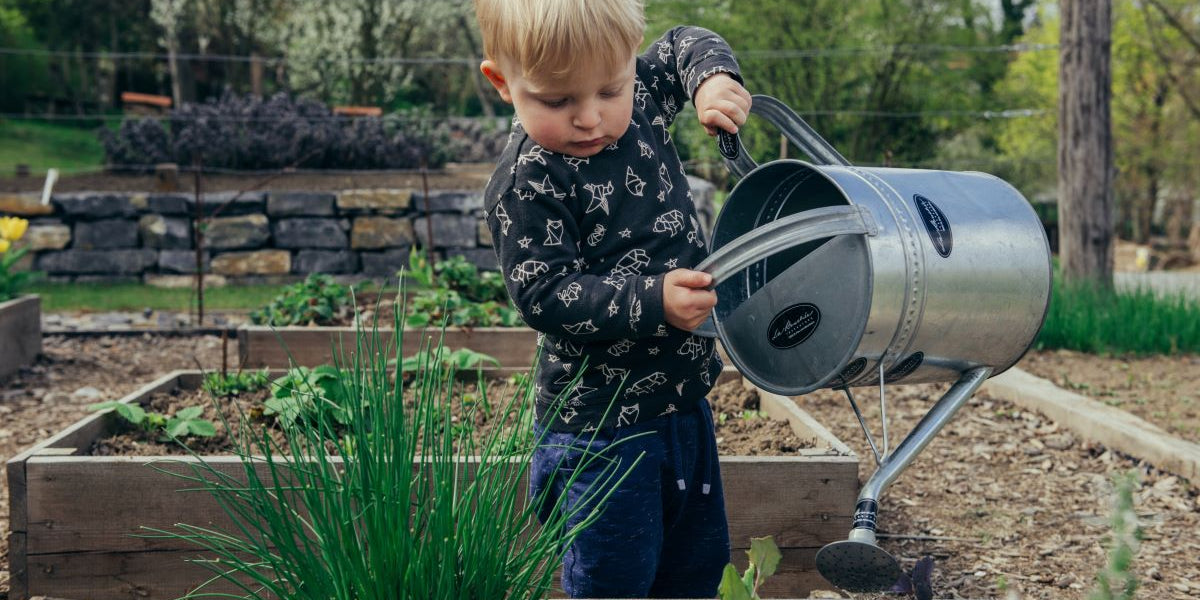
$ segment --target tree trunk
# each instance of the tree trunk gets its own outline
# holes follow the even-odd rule
[[[263,59],[255,51],[251,56],[250,70],[251,92],[254,97],[261,99],[263,95]]]
[[[177,43],[173,41],[168,44],[168,62],[171,81],[171,85],[173,105],[172,108],[178,109],[182,102],[182,87],[180,79],[181,75],[177,58]]]
[[[1113,156],[1111,122],[1111,0],[1061,0],[1058,184],[1060,216],[1060,262],[1064,277],[1072,280],[1089,279],[1106,286],[1112,286],[1113,258]]]
[[[485,116],[491,118],[495,118],[495,111],[485,83],[483,81],[481,71],[473,65],[469,67],[471,74],[471,81],[473,89]],[[459,15],[458,20],[459,28],[468,44],[472,58],[481,57],[482,53],[473,36],[469,22],[465,16]]]

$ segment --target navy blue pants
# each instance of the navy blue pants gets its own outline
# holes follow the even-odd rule
[[[586,451],[620,461],[617,471],[624,474],[640,455],[641,459],[605,502],[599,519],[583,530],[566,551],[563,561],[562,588],[572,598],[698,598],[715,596],[723,570],[730,558],[730,545],[711,414],[707,401],[701,401],[702,408],[685,414],[673,414],[630,426],[593,433],[562,433],[538,431],[542,442],[533,454],[530,475],[530,497],[543,502],[542,522],[564,493],[565,511],[583,503],[594,503],[607,460],[585,460]],[[582,520],[589,511],[580,511],[567,522],[567,528]]]

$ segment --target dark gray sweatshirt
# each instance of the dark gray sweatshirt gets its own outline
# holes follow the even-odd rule
[[[667,325],[663,308],[663,278],[670,269],[695,267],[707,254],[707,243],[698,221],[683,168],[667,129],[703,79],[722,71],[741,80],[729,46],[715,33],[696,27],[673,28],[637,59],[632,123],[622,138],[596,155],[582,159],[549,151],[536,144],[517,123],[485,192],[486,218],[510,295],[528,324],[543,333],[535,378],[537,420],[551,430],[587,432],[599,427],[620,427],[676,412],[694,411],[711,388],[722,366],[712,341]]]

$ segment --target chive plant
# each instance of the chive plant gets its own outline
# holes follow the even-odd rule
[[[550,506],[547,497],[525,499],[524,479],[533,445],[530,378],[517,378],[497,418],[503,419],[481,443],[451,429],[451,412],[463,385],[456,368],[442,360],[440,343],[421,354],[426,357],[411,374],[399,372],[402,329],[398,316],[390,340],[382,340],[376,329],[358,333],[348,368],[339,369],[346,424],[338,423],[326,410],[285,425],[287,445],[274,442],[262,429],[236,439],[242,467],[237,477],[225,474],[201,460],[184,463],[189,468],[178,475],[215,497],[234,524],[226,531],[184,523],[168,530],[147,528],[153,535],[185,540],[204,550],[205,559],[195,559],[214,574],[186,598],[215,597],[365,600],[403,598],[475,599],[544,597],[552,587],[556,569],[573,538],[596,519],[612,491],[633,467],[606,456],[606,452],[584,452],[579,461],[601,468],[603,474],[578,505],[567,507],[562,499]],[[215,588],[232,586],[242,593],[231,595]],[[477,371],[481,390],[487,390],[482,371]],[[414,399],[404,400],[406,387]]]

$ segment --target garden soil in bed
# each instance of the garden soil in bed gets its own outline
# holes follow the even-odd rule
[[[263,403],[270,397],[266,390],[222,398],[215,401],[202,389],[158,393],[151,396],[147,411],[170,415],[190,406],[202,406],[206,410],[201,417],[217,425],[217,435],[208,438],[190,437],[185,440],[187,449],[175,442],[162,440],[159,434],[130,428],[121,433],[97,440],[89,450],[90,455],[158,456],[188,454],[189,450],[200,455],[232,454],[236,448],[230,437],[237,440],[245,422],[254,427],[266,427],[278,447],[286,447],[286,437],[272,416],[262,414]],[[758,395],[739,381],[730,381],[717,385],[709,395],[716,417],[718,452],[723,455],[789,455],[814,446],[813,440],[800,440],[785,421],[771,419],[758,411]],[[496,423],[511,424],[501,413],[508,405],[514,387],[504,379],[489,382],[486,395],[491,409],[467,411],[459,401],[452,405],[453,422],[462,423],[468,412],[473,422],[470,431],[476,447],[481,447],[492,432]],[[463,383],[455,397],[480,398],[478,383]],[[330,444],[326,449],[336,454],[336,446]]]
[[[946,428],[884,494],[879,525],[886,536],[880,542],[908,567],[924,554],[935,557],[933,584],[937,598],[1005,598],[1011,589],[1021,598],[1084,600],[1105,560],[1104,548],[1111,497],[1110,475],[1136,468],[1142,475],[1142,488],[1136,495],[1136,509],[1147,536],[1132,566],[1141,584],[1137,597],[1179,599],[1200,597],[1200,540],[1200,502],[1189,484],[1096,446],[1084,445],[1066,435],[1066,429],[1006,402],[982,394],[973,398]],[[123,397],[171,370],[221,367],[221,339],[214,337],[132,337],[80,338],[45,336],[43,356],[20,375],[0,383],[0,452],[5,460],[88,414],[86,404]],[[862,477],[871,471],[870,453],[844,398],[824,392],[800,398],[799,404],[863,456]],[[889,389],[892,444],[928,409],[942,387],[894,386]],[[7,518],[0,520],[0,600],[8,596]],[[1195,383],[1174,389],[1151,386],[1141,393],[1169,398],[1197,392]],[[1164,365],[1164,373],[1182,374],[1192,365],[1156,357],[1138,366]],[[878,411],[872,391],[858,390],[860,404],[876,424]],[[1082,378],[1096,370],[1086,366],[1101,359],[1087,357],[1071,381],[1096,385]],[[1020,366],[1036,374],[1034,358],[1044,353],[1031,353]],[[0,486],[0,515],[8,512],[7,490]],[[1056,358],[1052,364],[1070,370],[1069,362]],[[230,343],[229,356],[236,360],[236,343]],[[1180,379],[1159,378],[1159,384]]]

